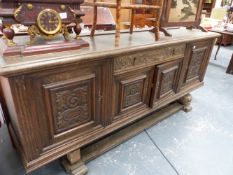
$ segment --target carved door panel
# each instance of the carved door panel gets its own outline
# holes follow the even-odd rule
[[[177,60],[162,64],[155,67],[155,71],[153,83],[154,85],[152,92],[152,96],[151,103],[152,106],[155,106],[162,101],[167,98],[169,98],[173,95],[178,92],[178,85],[181,72],[182,63],[183,59],[178,59],[180,60]]]
[[[142,70],[132,71],[132,72],[120,74],[121,75],[115,75],[114,78],[114,88],[113,92],[114,92],[113,96],[114,100],[114,112],[114,119],[112,120],[117,120],[124,117],[128,117],[129,115],[128,114],[136,113],[148,107],[149,103],[149,99],[150,93],[151,83],[153,75],[153,68],[145,68]]]
[[[203,79],[207,65],[208,65],[209,53],[210,48],[211,44],[210,41],[199,41],[201,42],[197,42],[189,44],[188,45],[188,52],[186,53],[186,57],[190,58],[186,60],[188,60],[188,61],[185,65],[185,69],[183,81],[183,86],[190,85],[191,85],[196,82],[200,82],[204,80]]]
[[[46,108],[47,108],[51,126],[50,125],[52,135],[56,138],[59,134],[63,134],[71,129],[78,128],[80,129],[83,128],[87,129],[95,124],[99,124],[99,114],[96,114],[94,110],[96,104],[95,91],[96,87],[98,89],[96,82],[96,77],[94,77],[99,75],[92,72],[92,74],[86,75],[80,77],[67,80],[50,83],[43,86],[45,93],[46,104]]]
[[[105,94],[109,91],[103,88],[106,86],[103,82],[110,82],[107,80],[109,76],[108,70],[108,66],[111,66],[108,61],[98,61],[91,64],[74,65],[36,73],[31,74],[24,76],[25,87],[27,92],[26,97],[31,103],[28,109],[32,115],[31,117],[35,118],[32,124],[35,129],[38,133],[38,139],[41,146],[37,146],[46,151],[56,145],[61,144],[73,138],[84,140],[87,134],[94,134],[98,130],[104,127],[106,121],[105,116],[106,116],[104,104],[105,99],[110,96]]]

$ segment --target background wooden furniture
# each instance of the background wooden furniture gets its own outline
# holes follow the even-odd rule
[[[165,106],[169,106],[173,102],[180,99],[180,102],[185,104],[183,108],[187,111],[191,109],[190,105],[191,97],[186,94],[203,85],[203,80],[215,39],[219,34],[209,32],[205,33],[197,31],[188,31],[184,29],[178,30],[171,30],[173,37],[163,37],[159,42],[154,42],[153,34],[149,32],[134,32],[133,36],[127,33],[122,34],[120,47],[115,47],[113,34],[96,36],[93,40],[89,37],[82,37],[91,44],[88,49],[77,50],[55,54],[47,54],[28,57],[20,57],[0,58],[0,78],[2,103],[6,106],[10,120],[8,126],[15,143],[20,153],[27,172],[32,171],[62,156],[66,155],[69,167],[75,167],[75,173],[80,174],[87,171],[80,155],[80,149],[93,142]],[[22,42],[26,42],[25,36],[16,37]]]
[[[185,26],[199,26],[201,18],[201,15],[203,0],[193,1],[172,0],[166,0],[168,1],[164,1],[162,18],[161,19],[161,26],[164,27]],[[176,15],[177,15],[179,16],[179,19],[171,20],[170,18]],[[171,13],[171,9],[175,9],[176,10],[172,15]],[[195,1],[196,5],[196,6],[191,4],[192,2],[194,3]],[[196,8],[196,11],[192,11],[193,8]],[[189,20],[190,15],[193,19]],[[182,8],[181,5],[181,4],[184,4]]]
[[[222,32],[222,38],[217,40],[217,44],[220,45],[224,45],[224,46],[233,44],[233,32],[229,32],[225,31],[226,32]]]
[[[115,34],[116,41],[116,45],[119,45],[118,41],[120,36],[120,30],[121,26],[120,23],[121,13],[121,9],[131,9],[131,16],[130,31],[131,35],[133,32],[134,22],[134,18],[135,10],[139,9],[148,10],[153,10],[155,15],[155,20],[153,20],[154,31],[155,35],[155,40],[159,40],[159,28],[160,24],[161,10],[163,5],[163,1],[159,0],[158,3],[158,4],[149,5],[141,4],[122,4],[121,0],[116,0],[116,2],[115,3],[107,2],[97,2],[97,0],[93,0],[95,1],[91,3],[90,2],[86,2],[85,5],[93,6],[94,8],[93,23],[91,32],[90,36],[93,37],[95,33],[97,21],[97,9],[98,7],[102,7],[115,8],[116,10],[116,36]]]
[[[209,31],[215,32],[220,34],[222,35],[218,38],[217,43],[218,41],[218,47],[215,55],[215,59],[216,61],[217,55],[222,44],[224,45],[228,44],[232,44],[233,38],[233,32],[229,32],[224,30],[212,29]]]
[[[226,71],[226,73],[231,74],[233,74],[233,53],[232,56]]]
[[[149,18],[155,18],[155,15],[152,10],[148,9],[137,9],[139,10],[135,10],[134,17],[134,21],[135,19],[134,25],[139,28],[142,27],[146,26],[145,25],[149,26],[153,26],[153,22],[146,19]],[[157,3],[153,0],[154,1],[148,0],[136,0],[138,1],[132,0],[132,3],[135,4],[145,4],[152,5]]]
[[[110,9],[102,7],[100,7],[96,10],[98,10],[98,14],[99,16],[97,20],[97,24],[96,29],[99,30],[114,30],[115,28],[115,21],[111,13]],[[82,17],[83,22],[85,26],[86,27],[91,28],[93,23],[93,7],[81,6],[81,11],[86,15]]]
[[[202,10],[205,11],[204,15],[205,13],[205,17],[210,17],[211,15],[212,10],[215,6],[216,0],[204,0],[203,3]]]

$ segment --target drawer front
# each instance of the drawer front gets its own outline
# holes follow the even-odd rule
[[[128,55],[117,57],[114,60],[114,69],[115,73],[119,73],[120,72],[130,70],[139,68],[146,67],[164,62],[169,60],[173,60],[179,58],[183,58],[186,45],[184,44],[180,44],[175,46],[170,46],[159,48],[157,48],[153,50],[144,51]]]

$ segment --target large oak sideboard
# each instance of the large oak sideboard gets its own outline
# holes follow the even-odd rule
[[[177,100],[184,104],[185,111],[191,110],[190,103],[191,99],[189,93],[193,90],[203,85],[203,80],[214,43],[219,34],[209,32],[205,33],[197,30],[187,30],[183,28],[170,30],[172,37],[161,37],[160,41],[154,41],[153,33],[147,31],[137,32],[131,35],[127,33],[121,35],[120,46],[116,47],[114,43],[114,34],[96,36],[92,39],[88,37],[82,38],[90,43],[90,47],[76,51],[62,52],[25,57],[21,56],[4,58],[0,57],[1,95],[5,114],[8,118],[8,126],[15,144],[20,153],[27,173],[60,157],[66,155],[71,165],[81,161],[80,154],[80,149],[93,142],[165,106]],[[18,36],[18,42],[25,42],[29,39],[25,36]],[[79,166],[85,167],[84,163]]]

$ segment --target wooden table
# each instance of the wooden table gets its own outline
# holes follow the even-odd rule
[[[215,61],[217,59],[217,55],[221,46],[221,44],[224,38],[224,36],[229,36],[233,37],[233,32],[231,32],[224,30],[216,29],[212,29],[209,31],[215,32],[221,34],[221,35],[218,46],[215,56]]]

